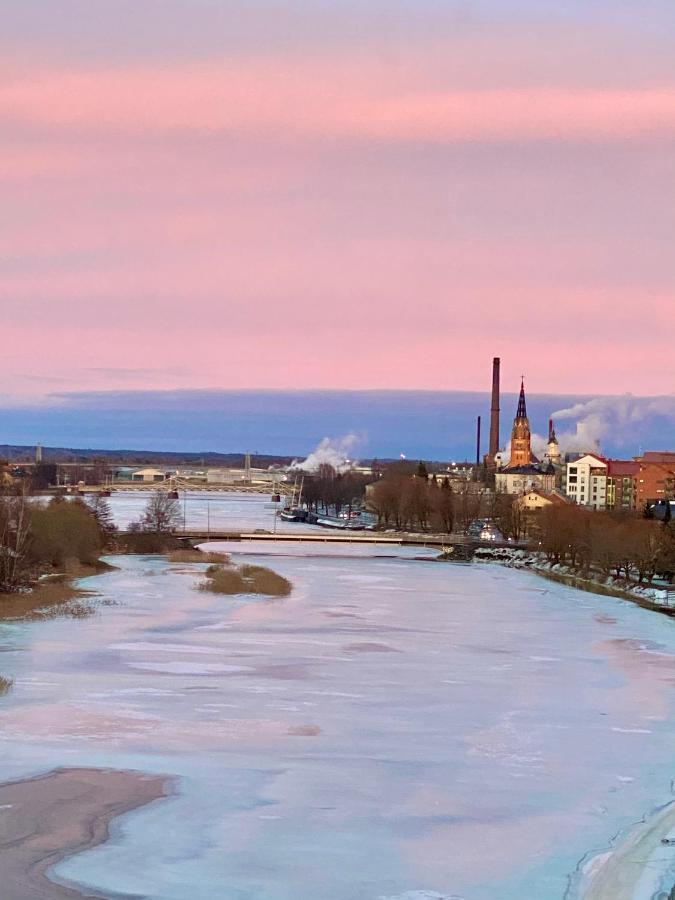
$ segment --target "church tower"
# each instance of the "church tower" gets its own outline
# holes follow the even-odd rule
[[[531,450],[531,435],[529,423],[527,416],[524,383],[524,379],[521,383],[521,387],[517,412],[512,431],[511,442],[511,456],[509,466],[511,468],[531,465],[533,461]]]
[[[553,420],[549,419],[549,434],[547,447],[546,460],[551,464],[555,466],[561,465],[561,455],[557,438],[554,427]]]

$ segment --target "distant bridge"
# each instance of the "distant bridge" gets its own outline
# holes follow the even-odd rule
[[[403,533],[395,535],[386,535],[358,532],[340,532],[327,530],[323,532],[241,532],[201,529],[177,530],[172,533],[175,538],[188,540],[192,543],[222,541],[233,541],[237,542],[258,541],[267,542],[357,544],[432,547],[442,550],[461,549],[462,555],[471,554],[479,547],[504,548],[516,549],[525,546],[521,543],[479,540],[466,535],[428,535]]]
[[[85,486],[87,485],[74,486],[74,491],[80,494],[94,494],[108,491],[112,494],[119,492],[166,492],[176,490],[180,492],[203,493],[233,492],[270,495],[277,494],[288,496],[293,496],[293,486],[283,483],[273,485],[269,483],[197,483],[171,479],[157,482],[116,482],[109,484]]]

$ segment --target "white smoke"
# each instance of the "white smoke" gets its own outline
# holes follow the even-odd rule
[[[572,429],[559,431],[556,427],[561,453],[579,451],[601,451],[603,443],[610,435],[613,443],[634,447],[637,453],[640,426],[653,416],[660,416],[675,420],[675,396],[668,396],[649,398],[626,395],[618,397],[599,397],[553,413],[554,422],[576,420]]]
[[[305,460],[301,461],[295,460],[290,467],[291,470],[295,469],[310,473],[316,473],[322,465],[329,465],[339,473],[346,472],[354,466],[355,462],[352,458],[352,452],[360,441],[358,436],[351,433],[338,439],[324,438]]]
[[[675,395],[649,398],[624,395],[617,397],[598,397],[552,413],[561,455],[570,452],[589,452],[602,453],[604,443],[609,442],[616,446],[626,446],[634,456],[639,451],[640,428],[654,417],[663,417],[675,423]],[[547,452],[548,436],[532,433],[531,444],[533,453],[541,460]],[[510,440],[502,453],[504,462],[510,458]],[[559,426],[561,422],[568,424],[567,428]]]

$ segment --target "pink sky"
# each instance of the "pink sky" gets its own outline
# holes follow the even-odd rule
[[[645,31],[629,17],[537,21],[522,1],[501,17],[485,3],[476,15],[448,17],[423,0],[412,14],[400,2],[378,16],[318,4],[291,4],[285,13],[259,2],[244,12],[234,4],[168,2],[161,22],[127,3],[102,2],[96,21],[86,4],[70,0],[72,16],[48,23],[31,0],[1,36],[0,125],[0,298],[5,369],[0,398],[15,400],[61,390],[282,387],[484,389],[487,359],[499,354],[527,372],[530,389],[541,392],[670,393],[667,373],[675,321],[675,266],[671,249],[675,216],[675,61],[658,28]],[[669,26],[667,8],[655,2],[652,12]]]

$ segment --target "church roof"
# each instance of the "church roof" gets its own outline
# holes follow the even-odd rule
[[[497,474],[517,475],[518,474],[534,474],[539,475],[548,473],[539,466],[532,464],[519,466],[508,466],[498,470]]]

